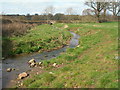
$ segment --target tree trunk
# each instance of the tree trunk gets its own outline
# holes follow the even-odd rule
[[[97,18],[97,22],[100,23],[101,22],[100,19],[100,12],[97,12],[96,14]]]
[[[104,21],[106,18],[106,9],[104,9]]]

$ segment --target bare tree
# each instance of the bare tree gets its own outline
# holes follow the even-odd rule
[[[118,15],[120,12],[120,0],[119,2],[115,0],[111,1],[113,2],[110,2],[108,10],[112,12],[114,16],[118,16]]]
[[[50,19],[49,16],[54,14],[55,8],[53,6],[49,6],[44,10],[47,17],[47,23],[49,23],[48,19],[49,20]]]
[[[76,13],[75,12],[73,8],[71,7],[69,8],[68,9],[67,7],[66,12],[68,16],[68,21],[69,19],[71,23],[72,17],[72,15]]]
[[[89,1],[85,2],[85,6],[86,5],[92,8],[95,12],[95,14],[97,18],[98,22],[100,22],[100,16],[101,12],[105,7],[107,4],[107,2],[98,2],[98,0],[87,0]]]
[[[74,12],[73,8],[71,7],[66,9],[66,13],[69,15],[72,15]]]
[[[49,6],[44,10],[46,15],[50,14],[54,14],[55,8],[53,6]]]
[[[83,9],[82,15],[87,15],[91,16],[95,15],[95,11],[91,9],[85,9],[84,11]]]
[[[105,20],[108,8],[109,8],[110,3],[106,1],[105,4],[103,11],[104,19]]]

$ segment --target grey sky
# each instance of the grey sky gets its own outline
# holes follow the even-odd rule
[[[66,9],[70,7],[72,7],[75,11],[77,14],[81,14],[84,9],[88,8],[88,7],[84,5],[85,0],[8,0],[10,1],[6,0],[1,0],[0,2],[1,6],[0,13],[3,12],[6,14],[26,14],[28,13],[33,14],[37,13],[40,14],[44,13],[44,9],[49,6],[51,6],[55,7],[55,13],[65,13]]]

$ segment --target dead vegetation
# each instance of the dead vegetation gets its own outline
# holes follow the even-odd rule
[[[21,36],[27,32],[27,30],[31,29],[33,27],[37,25],[35,24],[26,24],[18,22],[12,22],[11,20],[3,19],[2,22],[2,36],[5,37],[17,36]]]

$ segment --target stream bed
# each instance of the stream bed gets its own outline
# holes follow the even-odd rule
[[[25,72],[32,69],[33,68],[30,68],[27,62],[31,59],[33,58],[38,62],[41,60],[48,60],[56,57],[60,55],[60,53],[65,52],[67,48],[72,48],[76,47],[79,43],[79,40],[78,40],[80,36],[72,32],[70,32],[73,36],[70,41],[70,42],[69,46],[65,46],[62,48],[48,52],[45,51],[41,53],[36,52],[36,53],[29,54],[24,56],[20,56],[9,58],[3,61],[2,64],[2,68],[0,68],[0,81],[2,81],[0,84],[2,84],[2,87],[5,88],[10,88],[9,84],[11,80],[13,80],[17,78],[18,74],[23,73],[21,72]],[[14,68],[16,69],[10,72],[7,72],[6,69],[9,68]]]

